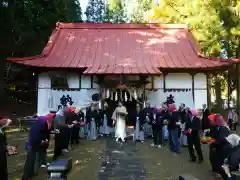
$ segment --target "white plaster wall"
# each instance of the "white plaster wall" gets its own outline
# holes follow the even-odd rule
[[[195,96],[195,108],[198,109],[202,109],[202,106],[203,104],[207,104],[207,90],[195,90],[194,94]]]
[[[171,73],[167,74],[165,78],[166,80],[166,88],[169,89],[181,89],[179,88],[183,89],[187,89],[192,88],[192,76],[190,74],[186,73]]]
[[[157,89],[161,89],[164,88],[164,80],[163,76],[154,76],[153,81],[153,87]]]
[[[202,108],[202,104],[207,104],[207,82],[206,75],[203,73],[199,73],[194,76],[194,89],[195,103],[195,107],[196,109],[200,109]]]
[[[39,115],[43,115],[49,112],[48,109],[48,98],[49,90],[51,87],[51,80],[48,74],[49,73],[42,73],[38,75],[38,95],[37,108],[37,112]]]
[[[99,85],[95,82],[97,82],[97,77],[95,76],[93,76],[93,88],[99,88]]]
[[[145,88],[147,89],[151,89],[152,87],[152,78],[150,77],[149,76],[146,80],[150,83],[146,84]]]
[[[162,89],[160,89],[156,91],[151,91],[147,90],[146,93],[148,100],[150,104],[157,107],[161,105],[161,103],[166,101],[167,97],[171,94],[174,96],[175,104],[177,107],[181,104],[179,103],[184,103],[189,107],[194,107],[194,104],[192,96],[192,91],[184,92],[164,92],[164,90]]]
[[[166,89],[191,89],[190,91],[186,92],[164,92],[163,87],[163,76],[155,77],[154,78],[154,88],[158,89],[158,91],[151,91],[147,90],[147,96],[150,103],[155,106],[159,106],[161,102],[162,102],[166,101],[167,95],[168,97],[171,93],[175,98],[176,106],[180,106],[180,103],[185,103],[187,107],[195,108],[199,109],[202,108],[202,104],[207,104],[207,88],[206,75],[203,73],[199,73],[194,76],[194,100],[193,102],[192,85],[192,77],[190,74],[184,73],[170,73],[165,76],[166,82]],[[151,83],[149,83],[146,87],[147,89],[151,89]],[[151,77],[147,80],[151,81]]]
[[[81,88],[91,88],[91,76],[86,76],[82,75],[81,78]]]
[[[207,84],[206,75],[203,73],[199,73],[195,75],[194,78],[194,88],[197,89],[207,89]]]
[[[79,88],[80,86],[80,76],[78,74],[72,73],[73,74],[69,74],[68,77],[68,87],[71,88]]]
[[[79,88],[80,86],[80,81],[81,83],[81,87],[84,89],[72,91],[58,90],[52,90],[51,87],[51,81],[50,76],[46,73],[40,73],[38,77],[38,97],[37,108],[37,112],[39,115],[43,115],[49,113],[50,110],[56,110],[58,105],[60,104],[60,98],[64,95],[68,95],[73,98],[71,99],[74,101],[74,105],[78,106],[79,107],[85,107],[91,103],[92,103],[92,95],[96,93],[100,93],[99,88],[95,88],[91,89],[91,77],[89,76],[80,76],[77,74],[69,74],[68,77],[68,82],[69,88]],[[93,87],[98,87],[96,83]],[[81,82],[80,80],[81,77]]]

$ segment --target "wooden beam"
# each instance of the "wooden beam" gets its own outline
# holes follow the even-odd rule
[[[154,89],[154,76],[151,76],[151,88]]]
[[[193,101],[195,104],[195,87],[194,78],[195,74],[193,73],[191,74],[192,78],[192,91]]]
[[[206,76],[207,90],[207,106],[210,110],[211,108],[211,87],[212,89],[211,85],[210,80],[211,75],[207,73],[205,74]]]
[[[166,91],[166,75],[168,74],[163,74],[163,89],[165,93]]]

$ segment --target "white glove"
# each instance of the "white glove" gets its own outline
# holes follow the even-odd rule
[[[205,129],[204,132],[205,134],[210,132],[210,129]]]

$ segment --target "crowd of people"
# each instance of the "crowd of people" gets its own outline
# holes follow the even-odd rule
[[[131,117],[134,121],[134,140],[144,143],[144,129],[147,127],[152,129],[152,136],[153,142],[150,147],[160,148],[168,143],[170,151],[174,153],[181,153],[181,147],[187,147],[189,152],[190,161],[201,163],[204,159],[201,146],[201,138],[208,136],[213,140],[209,145],[209,159],[212,167],[212,171],[224,179],[231,179],[231,171],[238,169],[238,165],[240,158],[240,137],[236,134],[232,133],[231,130],[236,130],[236,126],[238,117],[236,111],[229,110],[228,119],[224,120],[223,116],[219,114],[211,114],[204,104],[203,109],[201,114],[195,109],[188,108],[183,104],[178,108],[173,104],[162,103],[160,108],[152,107],[148,103],[142,109],[140,104],[136,104],[136,110],[131,113]],[[54,134],[54,161],[70,149],[69,145],[78,144],[81,136],[87,136],[89,140],[96,140],[101,136],[114,136],[118,143],[126,142],[127,136],[127,129],[126,116],[128,113],[122,102],[119,101],[116,108],[113,112],[109,110],[107,103],[104,104],[103,109],[100,109],[98,105],[92,104],[86,111],[86,115],[81,109],[71,106],[59,107],[57,112],[38,117],[35,123],[31,126],[26,144],[27,155],[22,180],[29,180],[36,172],[39,167],[45,167],[48,165],[47,156],[47,151],[50,140],[50,133]],[[3,118],[0,122],[1,127],[0,136],[0,140],[1,146],[0,151],[6,158],[6,139],[3,127],[8,125],[11,121]],[[3,180],[7,180],[7,158],[0,162],[1,176]]]

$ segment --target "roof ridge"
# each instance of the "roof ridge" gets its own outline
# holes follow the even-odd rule
[[[77,22],[73,23],[67,22],[57,22],[56,25],[56,29],[187,29],[189,28],[187,24],[168,24],[150,23],[110,23],[112,22],[106,23],[95,23]]]

